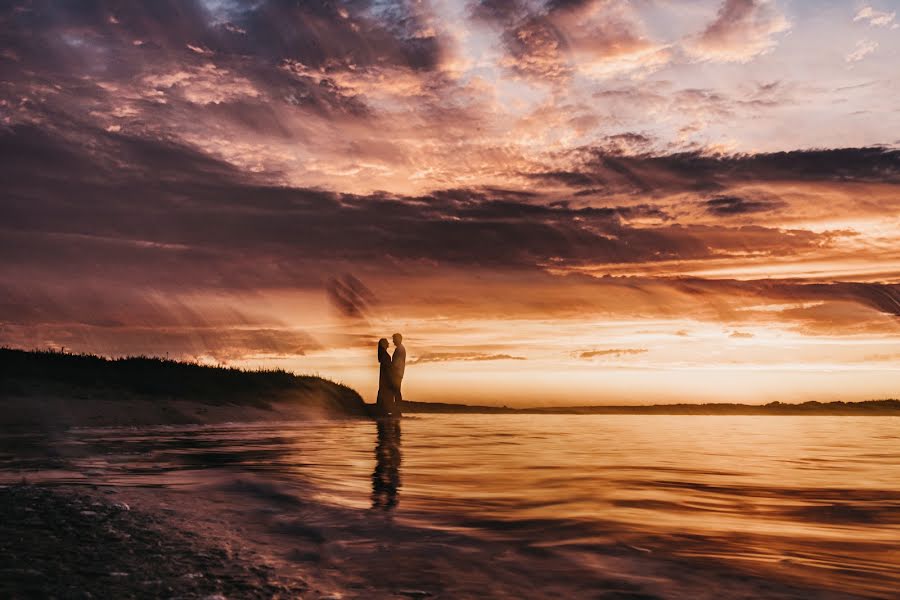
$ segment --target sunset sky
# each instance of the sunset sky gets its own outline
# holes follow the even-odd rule
[[[53,347],[115,356],[145,354],[318,374],[352,385],[372,402],[377,384],[376,340],[403,331],[410,357],[404,392],[406,399],[518,405],[736,401],[864,400],[900,395],[900,1],[772,0],[458,0],[307,2],[292,0],[13,0],[0,3],[0,346]]]

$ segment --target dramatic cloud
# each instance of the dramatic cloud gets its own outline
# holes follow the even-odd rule
[[[62,276],[73,269],[87,269],[97,277],[165,286],[247,288],[329,284],[330,295],[346,314],[358,314],[370,299],[362,286],[331,280],[335,266],[357,263],[372,265],[424,261],[436,264],[527,268],[561,267],[593,264],[720,258],[744,253],[751,246],[757,255],[782,255],[831,247],[845,233],[760,226],[673,223],[665,210],[655,205],[581,206],[477,190],[445,190],[423,196],[357,195],[266,185],[224,163],[180,145],[95,130],[91,151],[85,152],[65,136],[54,137],[34,128],[16,128],[0,138],[5,171],[15,175],[6,200],[6,227],[2,242],[7,247],[8,267],[29,265],[49,276]],[[541,178],[626,187],[630,190],[680,192],[685,188],[723,186],[733,181],[794,180],[893,181],[897,176],[898,153],[875,149],[745,157],[592,157],[596,170],[577,174],[547,173]],[[705,210],[719,216],[752,213],[777,208],[777,202],[721,196],[704,202]],[[75,206],[68,200],[74,191],[92,202]],[[42,165],[51,160],[57,167],[51,176],[44,176]],[[53,255],[66,255],[66,265],[52,260]],[[120,164],[127,158],[133,162],[126,170]],[[842,165],[828,170],[829,161]]]
[[[218,68],[214,63],[207,63],[200,66],[168,73],[148,75],[141,81],[148,87],[143,93],[148,96],[160,96],[178,93],[188,102],[201,105],[220,104],[245,98],[258,98],[260,93],[247,78],[233,76],[227,69]]]
[[[727,369],[781,368],[804,385],[761,388],[875,395],[898,381],[891,370],[826,388],[816,369],[863,368],[865,355],[896,355],[900,320],[900,151],[890,133],[897,130],[894,14],[878,4],[823,14],[815,3],[751,0],[692,3],[531,0],[459,2],[299,2],[283,0],[21,2],[0,4],[0,254],[0,345],[60,347],[111,354],[144,353],[324,372],[366,390],[371,386],[375,340],[400,329],[428,378],[410,377],[411,393],[440,400],[448,391],[494,388],[493,394],[596,395],[642,387],[642,399],[671,391],[626,374],[642,368],[701,370],[698,382]],[[482,388],[463,383],[475,370],[485,377]],[[590,362],[628,356],[645,349],[639,360]]]
[[[665,46],[650,41],[642,31],[643,27],[637,16],[624,5],[602,1],[566,2],[550,2],[538,7],[525,3],[484,0],[475,5],[473,13],[476,17],[501,28],[501,39],[507,54],[502,65],[521,75],[546,80],[566,78],[578,73],[593,77],[603,77],[628,72],[652,70],[668,62],[671,57]]]
[[[714,215],[721,216],[726,216],[741,215],[749,213],[764,212],[775,210],[784,204],[776,201],[759,200],[749,199],[733,196],[720,196],[709,199],[705,203],[707,212]]]
[[[773,0],[725,0],[721,7],[715,20],[707,26],[705,30],[687,43],[685,48],[697,59],[730,62],[746,62],[774,48],[777,42],[776,35],[789,29],[790,23],[779,10]]]
[[[740,182],[789,182],[793,181],[876,182],[895,184],[900,182],[900,151],[886,148],[855,148],[767,153],[744,155],[692,152],[663,155],[644,154],[628,155],[609,153],[607,149],[588,147],[572,153],[569,169],[530,173],[530,177],[550,182],[557,182],[572,188],[600,187],[608,194],[651,194],[663,191],[720,190]]]

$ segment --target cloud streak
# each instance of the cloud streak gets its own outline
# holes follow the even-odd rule
[[[643,354],[650,351],[647,349],[604,349],[602,350],[597,350],[583,351],[578,353],[578,357],[583,360],[588,360],[600,357],[607,357],[620,358],[626,356],[630,356]]]
[[[525,357],[500,354],[470,353],[464,352],[431,352],[424,353],[409,361],[409,364],[438,363],[447,362],[474,362],[497,361],[518,361],[527,360]]]

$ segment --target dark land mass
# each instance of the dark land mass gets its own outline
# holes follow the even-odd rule
[[[367,407],[357,392],[346,386],[318,377],[297,375],[281,370],[249,370],[203,365],[151,357],[104,358],[99,356],[46,351],[28,351],[0,348],[0,425],[82,426],[166,424],[299,419],[322,417],[359,417],[368,415]]]
[[[857,402],[831,402],[825,403],[813,401],[796,404],[773,402],[763,405],[755,405],[724,403],[690,404],[631,405],[617,406],[572,406],[516,408],[443,403],[404,401],[401,408],[404,413],[441,413],[454,414],[471,413],[494,414],[575,414],[579,415],[602,414],[665,415],[832,415],[855,416],[900,416],[900,400],[888,399]]]

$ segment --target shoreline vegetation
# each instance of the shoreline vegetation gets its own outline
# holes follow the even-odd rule
[[[48,427],[212,423],[217,422],[362,417],[368,416],[368,408],[359,394],[351,388],[317,376],[296,375],[283,370],[248,370],[183,362],[162,358],[140,356],[112,359],[86,354],[0,348],[0,425],[38,425]]]
[[[351,388],[317,376],[298,375],[282,370],[249,370],[176,361],[165,358],[139,356],[114,359],[85,354],[0,348],[0,425],[56,427],[128,425],[197,424],[235,421],[300,420],[320,418],[363,418],[372,416],[373,407]],[[659,415],[801,415],[900,416],[900,400],[887,399],[858,402],[809,402],[794,404],[776,402],[760,405],[726,403],[528,407],[519,408],[428,402],[402,401],[404,413],[480,414]]]

